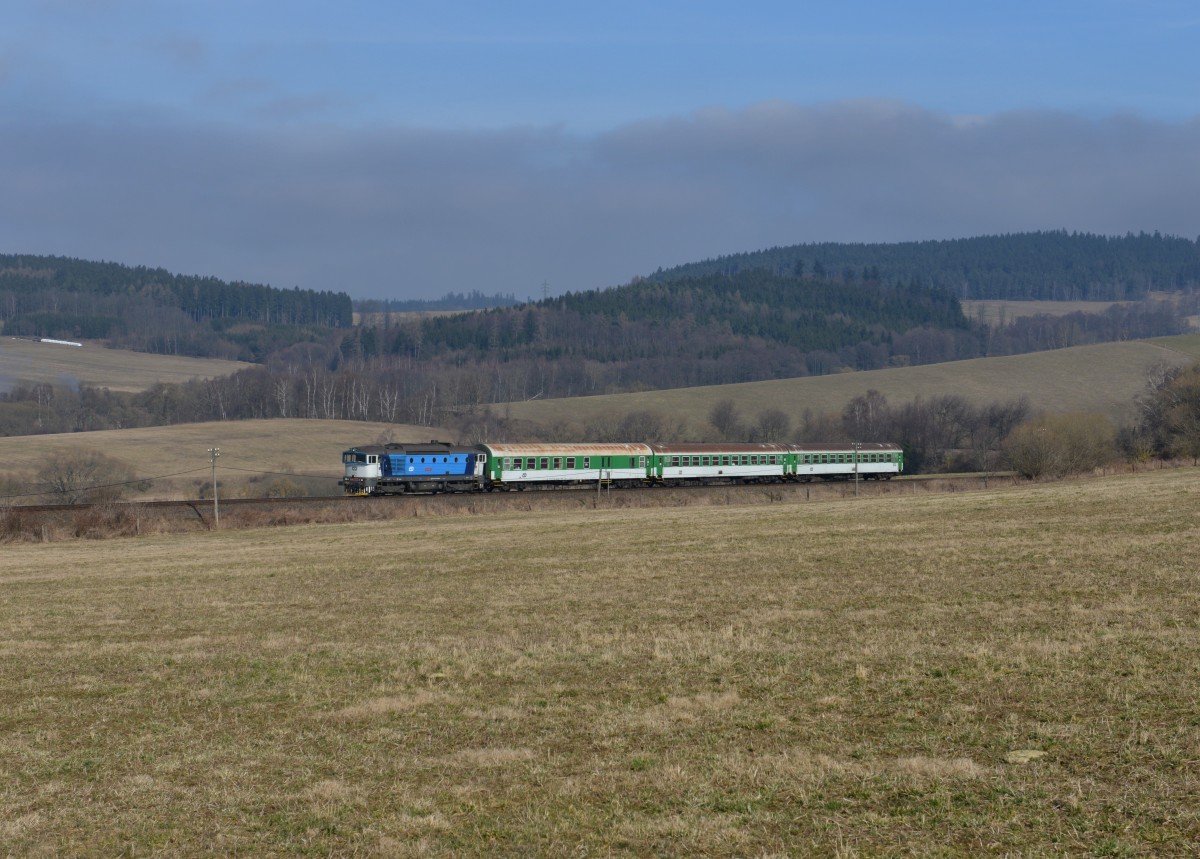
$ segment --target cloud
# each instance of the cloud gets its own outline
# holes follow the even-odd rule
[[[167,267],[174,271],[321,289],[344,289],[357,296],[426,296],[471,289],[537,295],[544,280],[555,291],[609,286],[665,266],[723,254],[808,241],[895,241],[1057,228],[1113,234],[1145,230],[1195,237],[1200,231],[1200,120],[1172,124],[1124,115],[1097,120],[1062,113],[1022,112],[960,118],[897,102],[857,101],[811,106],[772,101],[740,110],[718,109],[629,124],[598,135],[576,135],[556,126],[492,130],[298,125],[270,132],[223,125],[175,125],[164,121],[19,124],[0,120],[0,188],[0,235],[8,236],[7,252],[49,253]]]

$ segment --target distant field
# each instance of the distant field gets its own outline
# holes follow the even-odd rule
[[[1200,539],[1200,483],[1187,468],[996,491],[718,507],[557,511],[2,546],[0,611],[0,840],[7,855],[478,856],[1193,856],[1200,839],[1199,597],[1194,550]]]
[[[873,388],[883,393],[893,405],[939,394],[960,394],[976,404],[1027,396],[1034,409],[1051,412],[1084,411],[1105,414],[1117,422],[1132,418],[1134,398],[1145,390],[1146,370],[1159,360],[1175,365],[1189,363],[1200,358],[1200,335],[1095,345],[1008,357],[986,358],[941,364],[739,384],[506,404],[498,408],[503,414],[548,425],[563,423],[582,426],[606,413],[620,414],[645,408],[685,419],[695,435],[708,431],[707,416],[716,402],[731,399],[748,419],[767,408],[780,408],[798,422],[807,408],[815,414],[840,412],[849,400]]]
[[[1025,301],[1003,300],[961,300],[964,315],[969,319],[994,326],[1003,325],[1019,318],[1040,315],[1060,316],[1078,312],[1089,314],[1099,314],[1116,304],[1128,304],[1133,302],[1091,301],[1047,301],[1035,300]]]
[[[232,373],[251,365],[242,362],[150,354],[106,348],[97,342],[88,342],[81,347],[42,343],[0,336],[0,383],[20,381],[56,384],[86,383],[116,391],[141,391],[159,382],[181,382],[196,378],[209,378]]]
[[[387,440],[423,440],[448,436],[445,431],[404,425],[345,421],[277,419],[202,423],[162,427],[37,436],[0,437],[0,475],[32,475],[38,464],[62,452],[81,450],[98,451],[130,464],[139,476],[180,475],[156,482],[146,496],[152,498],[195,497],[196,484],[210,482],[209,447],[219,447],[219,481],[233,488],[233,494],[240,494],[243,487],[256,488],[255,495],[274,477],[289,475],[319,477],[330,491],[336,491],[335,481],[341,474],[341,453],[345,448]],[[255,472],[277,472],[273,475],[260,475]]]
[[[425,317],[450,316],[473,312],[473,310],[427,310],[423,311],[403,311],[362,313],[358,312],[353,313],[352,320],[354,325],[383,326],[389,324],[395,324],[402,321],[418,319]]]

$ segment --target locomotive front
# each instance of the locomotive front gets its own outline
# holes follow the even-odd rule
[[[380,453],[358,448],[354,448],[343,452],[344,475],[340,483],[347,495],[368,495],[373,492],[381,476]]]

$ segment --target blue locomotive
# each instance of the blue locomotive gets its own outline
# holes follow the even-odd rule
[[[343,452],[344,475],[340,483],[349,495],[396,494],[454,491],[471,491],[484,488],[484,469],[487,454],[477,448],[432,440],[427,443],[393,443],[355,448]]]

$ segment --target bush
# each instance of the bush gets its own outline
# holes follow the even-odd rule
[[[1046,416],[1019,425],[1004,439],[1003,450],[1010,467],[1023,477],[1034,478],[1046,476],[1057,477],[1086,472],[1111,462],[1115,455],[1115,435],[1111,424],[1104,416],[1076,413]]]
[[[63,503],[69,504],[117,499],[123,496],[126,490],[138,483],[133,469],[124,461],[96,451],[77,450],[55,455],[49,458],[48,463],[40,472],[42,488]]]

